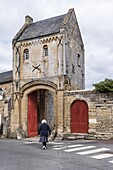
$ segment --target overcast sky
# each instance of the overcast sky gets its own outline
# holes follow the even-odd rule
[[[85,82],[86,89],[93,89],[92,84],[102,81],[106,78],[110,78],[113,79],[113,0],[0,0],[0,73],[6,71],[12,70],[12,39],[22,26],[24,24],[25,16],[29,15],[33,18],[34,22],[44,19],[67,13],[70,8],[74,8],[77,18],[82,36],[85,48],[85,75],[86,79]]]

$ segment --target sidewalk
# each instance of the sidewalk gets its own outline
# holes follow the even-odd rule
[[[32,142],[39,142],[39,138],[41,137],[37,136],[34,136],[36,137],[31,137],[22,139],[22,140]]]
[[[34,136],[36,137],[32,137],[21,139],[24,141],[28,142],[32,142],[39,143],[40,136]],[[61,144],[62,140],[56,138],[55,140],[50,140],[52,139],[48,138],[48,142],[51,144],[59,143],[60,142]]]

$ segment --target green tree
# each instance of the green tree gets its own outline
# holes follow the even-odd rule
[[[105,80],[95,84],[92,85],[95,86],[95,90],[99,92],[106,93],[110,92],[113,93],[113,80],[112,79],[108,79],[106,78]]]

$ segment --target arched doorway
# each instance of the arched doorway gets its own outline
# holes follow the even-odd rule
[[[37,92],[35,91],[31,93],[28,95],[28,135],[29,137],[34,136],[36,136],[38,134],[37,129],[38,125],[38,121],[37,106]]]
[[[88,106],[86,102],[82,100],[77,100],[73,102],[71,106],[71,133],[88,133]]]
[[[52,130],[54,127],[54,122],[55,124],[54,115],[54,95],[51,91],[44,89],[39,89],[35,91],[34,91],[29,94],[28,95],[28,137],[35,136],[39,135],[38,134],[38,127],[41,122],[42,119],[46,119],[49,124]]]

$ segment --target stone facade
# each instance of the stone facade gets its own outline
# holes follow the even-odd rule
[[[38,116],[40,122],[42,118],[46,118],[51,125],[52,130],[55,126],[59,133],[63,131],[63,110],[64,102],[63,97],[65,89],[73,90],[80,89],[84,89],[85,80],[84,79],[84,47],[80,32],[74,10],[70,9],[67,14],[34,23],[32,17],[26,16],[24,24],[22,28],[13,39],[13,77],[14,95],[13,106],[14,104],[12,123],[11,121],[12,129],[11,127],[12,133],[15,132],[15,129],[22,128],[27,132],[27,116],[29,108],[28,107],[28,98],[29,94],[35,91],[40,98],[38,97],[39,110],[37,111],[40,113]],[[36,29],[42,29],[39,31],[35,32]],[[48,26],[47,30],[44,29]]]
[[[83,91],[68,91],[64,93],[65,109],[65,121],[64,126],[65,132],[71,133],[70,124],[71,124],[70,115],[70,108],[73,101],[81,100],[86,102],[88,105],[88,130],[89,138],[93,136],[95,140],[96,139],[109,139],[113,138],[113,94],[99,93],[98,93],[94,91],[87,91],[81,90]]]
[[[7,137],[8,134],[10,134],[10,130],[11,124],[10,125],[11,117],[11,106],[12,90],[12,82],[7,82],[9,83],[1,83],[0,85],[0,89],[2,89],[3,93],[3,99],[1,96],[0,105],[0,128],[2,128],[4,129],[1,129],[2,131],[3,136]]]

